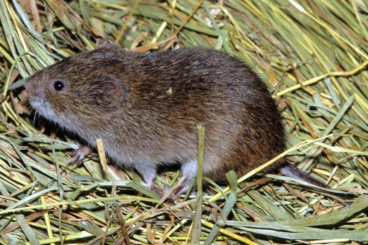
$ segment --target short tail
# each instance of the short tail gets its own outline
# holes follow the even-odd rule
[[[310,175],[302,171],[293,165],[289,163],[288,164],[280,168],[280,172],[286,176],[292,178],[299,179],[297,180],[302,180],[308,183],[324,188],[329,188],[327,185],[317,180]]]
[[[288,177],[304,181],[311,184],[315,185],[319,187],[326,188],[331,190],[330,187],[320,181],[317,180],[310,175],[302,171],[293,165],[289,163],[286,163],[288,164],[284,166],[279,169],[281,173]],[[348,198],[349,194],[350,193],[340,194],[335,193],[331,194],[327,191],[319,190],[326,194],[329,194],[338,199],[336,200],[342,204],[347,205],[352,201]]]

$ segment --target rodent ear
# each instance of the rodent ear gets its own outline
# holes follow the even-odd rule
[[[106,80],[99,84],[99,86],[98,90],[100,91],[99,96],[95,99],[99,100],[100,104],[107,108],[116,108],[120,106],[122,101],[124,98],[124,91],[121,85],[115,81]]]

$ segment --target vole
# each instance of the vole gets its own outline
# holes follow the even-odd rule
[[[29,94],[30,105],[40,115],[56,123],[61,127],[78,135],[92,147],[96,147],[96,139],[102,139],[106,152],[115,164],[131,169],[136,169],[148,186],[152,188],[159,164],[180,163],[185,180],[177,190],[177,195],[188,189],[191,180],[197,176],[198,133],[196,125],[201,124],[205,127],[205,152],[203,170],[203,175],[215,181],[225,181],[225,173],[232,170],[241,176],[283,152],[285,148],[284,130],[281,116],[266,86],[261,80],[245,63],[222,52],[198,48],[188,48],[166,51],[159,51],[148,54],[126,51],[122,47],[109,43],[105,43],[94,50],[73,55],[34,74],[26,80],[25,87]],[[279,168],[285,161],[282,159],[274,163],[271,168]],[[291,172],[299,171],[296,167]]]

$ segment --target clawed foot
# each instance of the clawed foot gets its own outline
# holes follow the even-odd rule
[[[170,188],[166,183],[163,188],[159,188],[155,187],[151,190],[153,190],[160,196],[162,201],[166,200],[166,199],[170,202],[172,202],[176,200],[177,198],[177,196],[172,195],[171,192]]]
[[[178,196],[186,192],[188,189],[190,185],[190,181],[186,180],[185,177],[182,177],[174,186],[170,187],[169,186],[165,184],[164,188],[160,189],[153,186],[152,187],[151,189],[157,192],[161,198],[161,201],[168,200],[169,202],[173,202],[178,199]]]
[[[74,163],[78,165],[80,165],[81,164],[83,159],[88,155],[92,153],[92,149],[91,147],[86,145],[82,145],[78,143],[76,144],[80,147],[78,149],[71,152],[67,153],[68,155],[73,156],[69,159],[68,163]]]

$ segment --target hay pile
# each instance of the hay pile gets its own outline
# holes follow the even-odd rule
[[[368,63],[368,26],[367,22],[368,4],[360,0],[344,1],[282,1],[234,0],[214,2],[206,1],[151,1],[139,2],[119,0],[100,1],[14,0],[0,0],[0,76],[2,90],[0,120],[0,244],[180,244],[205,242],[219,244],[318,243],[349,244],[353,242],[368,242],[367,191],[368,87],[366,67]],[[254,172],[237,180],[229,174],[229,187],[211,185],[204,191],[202,211],[196,204],[196,192],[171,204],[161,202],[157,194],[137,184],[140,177],[134,172],[102,171],[97,154],[91,156],[79,167],[69,165],[66,152],[77,147],[75,143],[62,133],[49,128],[44,133],[42,123],[35,126],[21,103],[23,78],[73,53],[92,49],[106,37],[128,49],[144,52],[182,47],[198,46],[221,50],[245,61],[267,81],[285,119],[288,148],[287,154],[290,161],[336,190],[325,193],[280,175],[257,175],[250,179]],[[157,179],[156,185],[162,187],[164,183],[174,184],[180,174],[169,172]],[[350,193],[354,203],[348,206],[341,203],[333,193]],[[118,175],[124,175],[125,181],[118,181]]]

